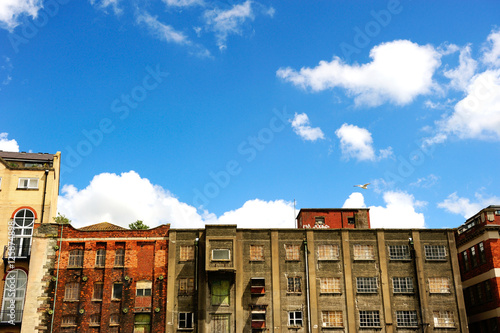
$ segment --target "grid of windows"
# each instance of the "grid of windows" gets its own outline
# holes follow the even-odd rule
[[[180,246],[180,261],[189,261],[194,260],[194,246],[190,245],[186,246]]]
[[[64,300],[69,301],[74,301],[79,300],[79,298],[80,284],[77,282],[70,282],[72,283],[67,283],[65,286],[65,291]]]
[[[68,267],[83,267],[83,261],[84,251],[81,249],[74,249],[76,250],[71,250],[69,254],[69,258]]]
[[[125,249],[120,248],[115,250],[115,257],[114,266],[117,267],[123,267],[124,265],[125,253]]]
[[[357,292],[360,293],[376,293],[378,288],[377,285],[377,278],[375,277],[357,277],[356,280]]]
[[[287,280],[288,281],[287,286],[287,292],[292,293],[300,293],[301,291],[301,277],[288,277]]]
[[[250,261],[264,261],[264,246],[262,245],[250,245]]]
[[[319,245],[318,248],[318,260],[338,260],[339,258],[339,246],[337,245]]]
[[[285,260],[292,261],[296,261],[300,260],[300,246],[298,245],[285,245]]]
[[[427,260],[442,260],[446,259],[446,247],[442,245],[425,245],[424,248],[425,256]]]
[[[417,312],[415,311],[396,311],[396,315],[397,325],[399,327],[417,327],[418,325],[417,316]]]
[[[379,311],[360,311],[359,313],[359,317],[360,327],[380,327],[380,318]]]
[[[189,329],[193,328],[193,313],[185,312],[180,312],[178,316],[178,328],[181,329]]]
[[[408,245],[389,245],[389,256],[391,260],[406,260],[411,259]]]
[[[194,278],[183,278],[179,279],[179,295],[192,295],[194,291]]]
[[[303,318],[302,311],[289,311],[288,314],[288,325],[291,326],[302,326],[303,324]]]
[[[373,245],[363,245],[357,244],[353,246],[354,254],[354,260],[373,260],[374,258],[374,249]]]
[[[323,311],[322,314],[322,327],[343,327],[343,315],[342,311]]]
[[[327,277],[325,278],[320,278],[320,293],[341,293],[340,280],[340,278],[336,277]]]
[[[434,326],[437,327],[455,327],[455,322],[453,312],[449,311],[434,311],[433,314],[434,322]]]
[[[451,291],[450,281],[448,278],[442,277],[432,277],[434,278],[429,278],[429,292],[432,293],[450,293]]]
[[[394,277],[392,278],[393,282],[393,292],[396,293],[413,293],[414,291],[413,282],[413,278],[411,277]]]
[[[114,283],[113,286],[112,298],[115,299],[120,299],[122,298],[123,288],[123,284],[121,283]]]
[[[76,325],[76,316],[72,315],[66,315],[62,317],[62,320],[61,325],[64,326],[71,326]]]
[[[96,252],[96,261],[95,266],[98,267],[104,267],[105,265],[106,254],[106,250],[104,249],[98,249]]]
[[[103,283],[99,282],[95,283],[94,282],[93,290],[93,294],[92,299],[95,300],[102,300],[103,298]]]

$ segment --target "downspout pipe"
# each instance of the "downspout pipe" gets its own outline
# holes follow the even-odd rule
[[[45,205],[46,191],[48,179],[48,175],[49,171],[47,168],[45,171],[45,176],[44,191],[42,200],[42,204],[41,217],[40,223],[43,223],[44,215]]]
[[[195,268],[194,285],[195,293],[194,291],[193,312],[193,316],[192,321],[193,319],[194,325],[193,326],[197,328],[198,327],[197,323],[198,303],[198,271],[199,267],[198,269],[199,243],[199,239],[198,236],[195,240]]]
[[[308,255],[308,250],[307,241],[305,238],[303,242],[304,246],[305,266],[306,274],[305,279],[306,277],[306,292],[307,312],[307,325],[308,329],[307,331],[308,333],[312,332],[311,327],[311,321],[310,300],[310,295],[309,276]]]
[[[62,251],[62,244],[63,232],[64,224],[61,224],[61,233],[58,252],[59,250],[58,258],[58,262],[56,274],[56,279],[54,295],[54,302],[52,310],[51,327],[50,332],[52,333],[54,328],[53,325],[54,321],[57,296],[57,291],[59,279],[58,280],[59,275],[60,259]]]
[[[409,242],[411,257],[413,262],[415,274],[417,278],[416,285],[417,292],[418,298],[419,308],[421,324],[420,323],[422,332],[425,332],[425,328],[426,324],[425,325],[423,315],[422,300],[421,291],[419,287],[419,274],[417,265],[416,260],[416,253],[415,251],[413,238],[409,237]]]

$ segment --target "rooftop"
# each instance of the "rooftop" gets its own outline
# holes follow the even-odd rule
[[[106,231],[125,230],[129,230],[129,229],[106,222],[102,222],[100,223],[99,223],[84,227],[78,229],[78,230],[83,231]]]
[[[49,163],[53,162],[54,156],[53,154],[45,153],[37,153],[15,152],[8,152],[0,150],[0,157],[7,161],[33,161],[40,162]]]

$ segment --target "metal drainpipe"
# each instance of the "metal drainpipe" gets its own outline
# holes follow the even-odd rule
[[[416,252],[415,252],[413,239],[410,236],[409,240],[409,244],[411,252],[411,257],[413,262],[415,274],[417,279],[416,284],[417,293],[418,297],[419,309],[421,321],[422,332],[425,332],[424,328],[426,324],[424,322],[422,305],[421,296],[421,292],[419,286],[419,276],[418,269],[416,261]]]
[[[57,264],[56,280],[54,296],[54,302],[52,312],[53,310],[51,321],[51,333],[53,332],[53,324],[54,320],[56,303],[57,295],[58,280],[59,272],[60,259],[62,250],[62,244],[63,230],[64,226],[65,225],[61,224],[61,234],[59,246],[58,265]]]
[[[199,240],[198,236],[195,240],[195,268],[194,287],[195,291],[194,295],[193,310],[193,320],[194,324],[193,326],[197,328],[198,325],[195,323],[197,323],[198,303],[198,262],[199,244]],[[197,332],[197,329],[194,331]]]
[[[43,223],[44,213],[45,205],[46,189],[48,180],[48,176],[49,170],[46,169],[45,172],[45,176],[44,191],[42,201],[41,219],[40,223]]]
[[[308,329],[307,332],[310,333],[311,331],[311,321],[310,300],[309,279],[308,254],[307,240],[305,238],[303,242],[304,244],[305,263],[306,271],[306,292],[307,312],[307,317],[308,321],[307,325]]]

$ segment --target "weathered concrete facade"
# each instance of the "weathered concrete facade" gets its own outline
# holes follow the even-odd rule
[[[431,331],[450,332],[468,332],[454,234],[454,230],[318,229],[238,229],[234,226],[208,225],[203,230],[171,229],[169,239],[169,267],[166,324],[166,333],[188,330],[195,332],[318,332],[322,331],[367,332]]]

